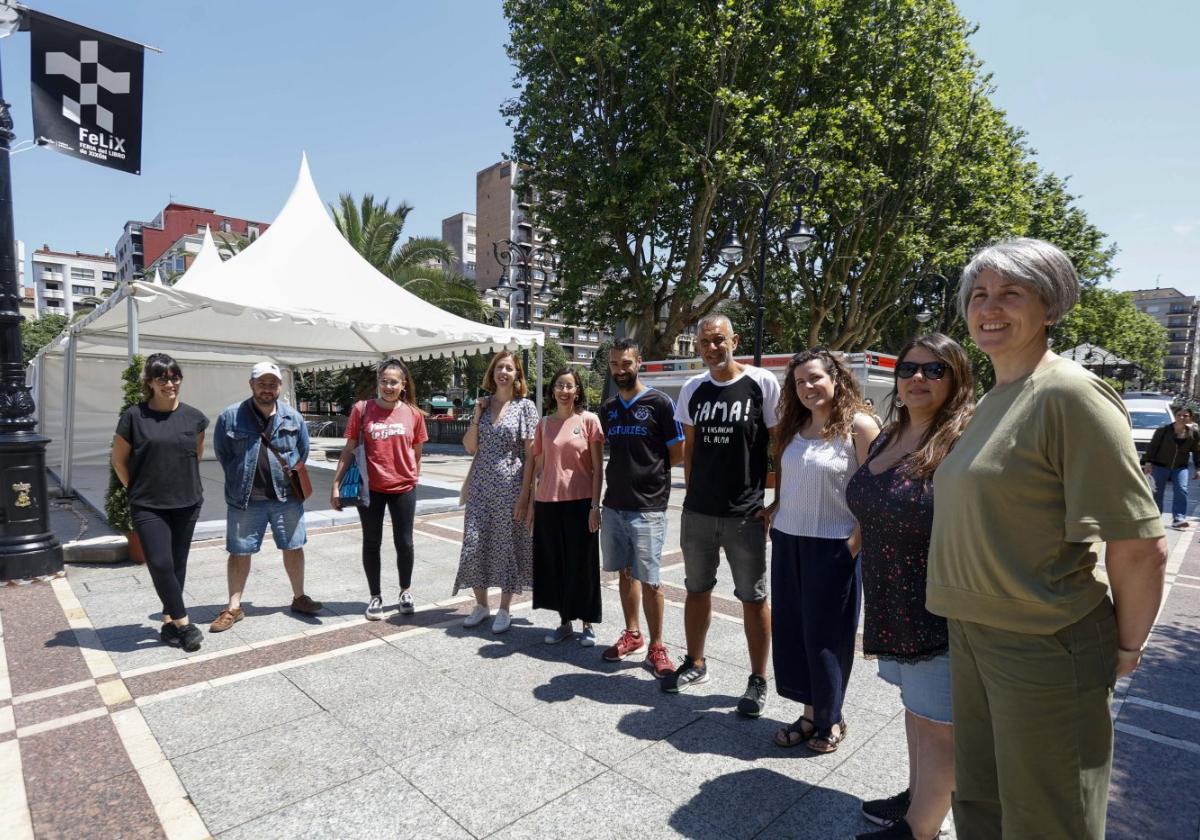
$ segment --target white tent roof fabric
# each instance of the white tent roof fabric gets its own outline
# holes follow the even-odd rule
[[[369,264],[339,233],[318,194],[304,159],[294,189],[280,214],[259,239],[223,264],[209,234],[197,259],[174,288],[138,282],[113,295],[106,304],[72,327],[83,353],[91,346],[121,346],[127,339],[126,307],[117,305],[129,292],[138,302],[138,330],[141,341],[178,348],[186,359],[186,351],[219,353],[269,359],[302,369],[345,367],[390,356],[425,358],[543,345],[544,333],[485,325],[448,313],[404,290]],[[62,351],[60,341],[51,352]]]
[[[104,304],[72,326],[40,353],[34,364],[40,430],[53,438],[69,483],[69,464],[106,461],[120,398],[120,371],[131,343],[143,353],[168,352],[185,367],[184,400],[214,418],[221,407],[247,397],[249,366],[265,358],[298,370],[332,369],[376,362],[389,356],[422,359],[544,345],[543,332],[511,329],[478,323],[447,313],[396,285],[359,255],[337,229],[312,180],[306,159],[302,159],[297,181],[285,206],[263,235],[225,263],[208,231],[196,260],[175,286],[138,282],[121,286]],[[73,340],[76,360],[75,375],[67,383],[63,357]],[[72,447],[64,447],[64,428],[73,422]],[[130,317],[136,317],[135,341],[131,341]],[[73,421],[64,416],[73,401]]]

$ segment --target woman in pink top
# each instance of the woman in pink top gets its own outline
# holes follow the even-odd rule
[[[596,644],[592,623],[601,621],[598,532],[600,525],[600,503],[603,469],[603,433],[598,416],[583,409],[587,397],[580,376],[574,368],[567,367],[558,371],[551,382],[557,411],[541,420],[534,435],[532,463],[527,462],[526,488],[536,485],[532,505],[526,508],[526,519],[533,525],[533,608],[553,610],[559,613],[560,626],[544,638],[547,644],[555,644],[574,636],[572,621],[579,618],[584,623],[580,643],[586,647]],[[521,499],[528,499],[531,495],[524,490]]]
[[[370,505],[358,507],[363,536],[362,561],[370,592],[370,601],[365,613],[367,620],[380,620],[384,615],[381,588],[381,551],[384,511],[390,514],[401,590],[398,607],[400,614],[411,614],[415,610],[411,589],[414,560],[413,525],[423,443],[428,440],[424,416],[416,404],[409,372],[401,360],[390,358],[378,366],[376,399],[360,401],[353,407],[346,430],[346,443],[336,469],[330,504],[338,511],[343,506],[337,489],[344,473],[353,459],[360,437],[364,444]]]

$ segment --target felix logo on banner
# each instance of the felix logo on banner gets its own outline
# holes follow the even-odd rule
[[[34,14],[30,19],[34,129],[41,142],[57,151],[109,167],[139,174],[142,114],[143,48],[136,44],[56,19]]]

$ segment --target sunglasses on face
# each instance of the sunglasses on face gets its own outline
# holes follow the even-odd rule
[[[902,379],[911,379],[919,370],[926,380],[941,380],[948,370],[948,364],[941,362],[918,363],[906,361],[896,364],[896,376]]]
[[[178,375],[171,375],[169,376],[160,376],[155,378],[154,380],[157,384],[162,386],[171,385],[177,385],[181,383],[182,377]]]

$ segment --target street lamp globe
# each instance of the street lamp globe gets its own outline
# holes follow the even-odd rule
[[[817,236],[815,228],[798,217],[785,236],[784,241],[789,250],[797,257],[807,251],[816,240]]]
[[[915,318],[922,326],[928,323],[933,317],[933,313],[926,307],[925,307],[915,315]]]
[[[720,248],[719,252],[722,260],[728,263],[736,262],[741,259],[744,252],[744,247],[735,231],[730,231]]]

